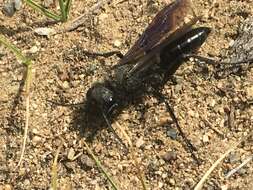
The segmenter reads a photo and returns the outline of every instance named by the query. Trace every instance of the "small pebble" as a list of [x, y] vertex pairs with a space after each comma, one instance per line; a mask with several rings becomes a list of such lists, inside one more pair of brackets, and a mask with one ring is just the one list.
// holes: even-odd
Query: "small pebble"
[[41, 141], [41, 137], [36, 135], [32, 138], [32, 141], [33, 145], [36, 145], [40, 143]]
[[13, 1], [14, 5], [14, 6], [16, 10], [20, 10], [22, 5], [22, 1], [20, 0], [15, 0]]
[[117, 40], [115, 40], [113, 44], [115, 48], [116, 46], [117, 48], [121, 47], [122, 44], [121, 41]]
[[234, 152], [233, 152], [231, 153], [230, 153], [227, 159], [229, 163], [234, 164], [240, 161], [240, 155], [238, 153]]
[[70, 87], [68, 82], [66, 81], [64, 81], [61, 86], [63, 89], [69, 89]]
[[145, 142], [142, 137], [138, 139], [137, 139], [136, 143], [136, 147], [139, 148], [142, 146], [143, 146], [143, 145]]
[[29, 50], [28, 52], [32, 54], [33, 54], [39, 51], [39, 48], [36, 46], [32, 46]]
[[229, 43], [229, 47], [232, 47], [234, 45], [235, 41], [233, 40], [232, 39]]
[[210, 142], [209, 141], [209, 136], [205, 134], [202, 139], [204, 143]]
[[65, 162], [64, 165], [67, 169], [74, 171], [76, 167], [75, 162]]
[[2, 11], [4, 14], [5, 15], [9, 17], [12, 17], [13, 16], [15, 12], [15, 8], [13, 3], [12, 2], [8, 2], [10, 3], [7, 3], [3, 6]]
[[175, 186], [175, 180], [172, 178], [171, 179], [170, 177], [169, 182], [172, 186]]
[[85, 169], [90, 169], [94, 167], [95, 165], [94, 161], [88, 156], [83, 154], [80, 158], [80, 161], [82, 165]]
[[246, 88], [246, 96], [248, 100], [252, 99], [253, 97], [253, 85], [249, 86], [251, 87]]
[[158, 182], [158, 187], [161, 188], [164, 186], [164, 183], [160, 182]]
[[168, 174], [167, 173], [163, 173], [162, 176], [163, 180], [164, 179], [168, 177]]
[[12, 17], [15, 13], [16, 11], [21, 9], [22, 3], [22, 1], [20, 0], [12, 0], [8, 2], [4, 5], [2, 10], [5, 15], [9, 17]]
[[177, 156], [176, 152], [174, 151], [170, 151], [168, 152], [163, 155], [162, 156], [163, 160], [167, 162], [174, 161], [172, 160], [176, 160]]
[[242, 176], [246, 174], [247, 174], [248, 170], [247, 168], [243, 168], [239, 169], [237, 173]]
[[173, 128], [169, 128], [167, 131], [167, 136], [173, 139], [173, 140], [177, 139], [177, 130]]
[[37, 28], [33, 31], [37, 34], [43, 36], [49, 36], [53, 34], [55, 34], [56, 31], [54, 29], [48, 28]]
[[68, 152], [67, 158], [72, 161], [74, 159], [75, 153], [74, 149], [72, 148], [70, 148]]
[[30, 182], [29, 179], [25, 179], [23, 183], [23, 185], [27, 187], [30, 186]]

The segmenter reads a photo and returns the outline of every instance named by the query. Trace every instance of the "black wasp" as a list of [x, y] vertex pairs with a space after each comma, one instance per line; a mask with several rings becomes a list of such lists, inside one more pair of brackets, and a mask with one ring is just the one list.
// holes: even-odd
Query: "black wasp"
[[[205, 27], [191, 28], [200, 18], [195, 16], [188, 22], [184, 22], [186, 16], [191, 8], [191, 0], [176, 0], [176, 1], [164, 7], [155, 17], [140, 37], [129, 51], [128, 51], [114, 68], [111, 75], [104, 79], [104, 81], [93, 84], [86, 94], [87, 102], [87, 114], [93, 116], [100, 117], [111, 127], [110, 122], [114, 114], [119, 112], [136, 96], [142, 95], [145, 93], [152, 93], [158, 98], [163, 98], [159, 92], [159, 91], [175, 72], [185, 59], [194, 55], [193, 53], [203, 44], [210, 32], [210, 28]], [[172, 117], [176, 120], [174, 113]], [[172, 111], [170, 107], [168, 111]]]

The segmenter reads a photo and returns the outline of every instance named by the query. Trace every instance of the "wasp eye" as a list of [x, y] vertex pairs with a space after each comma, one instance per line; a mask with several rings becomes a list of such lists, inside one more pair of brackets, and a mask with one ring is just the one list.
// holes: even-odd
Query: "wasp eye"
[[87, 93], [87, 101], [93, 106], [98, 110], [96, 111], [101, 111], [101, 110], [106, 113], [110, 112], [112, 108], [115, 104], [117, 102], [115, 102], [113, 93], [110, 89], [106, 87], [102, 84], [95, 84]]

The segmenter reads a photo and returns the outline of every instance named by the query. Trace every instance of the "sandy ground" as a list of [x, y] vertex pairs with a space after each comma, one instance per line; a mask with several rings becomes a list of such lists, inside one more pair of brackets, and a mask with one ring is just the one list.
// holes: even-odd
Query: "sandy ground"
[[[106, 69], [110, 69], [120, 59], [115, 56], [108, 58], [100, 57], [92, 58], [82, 54], [83, 49], [96, 52], [118, 50], [124, 53], [130, 48], [157, 12], [169, 2], [169, 0], [148, 0], [114, 1], [95, 12], [82, 27], [74, 31], [47, 37], [38, 36], [33, 32], [34, 28], [55, 26], [46, 24], [47, 19], [25, 6], [11, 18], [7, 18], [0, 12], [0, 31], [12, 42], [25, 52], [34, 57], [34, 63], [32, 88], [29, 132], [24, 161], [19, 169], [14, 169], [20, 157], [23, 134], [25, 113], [24, 94], [22, 87], [24, 69], [16, 60], [14, 56], [1, 46], [0, 71], [1, 75], [0, 80], [0, 126], [0, 188], [23, 189], [46, 189], [50, 188], [51, 168], [56, 151], [63, 139], [63, 147], [60, 152], [59, 158], [58, 179], [61, 189], [109, 189], [110, 185], [90, 158], [84, 145], [79, 130], [86, 127], [83, 118], [85, 114], [83, 109], [79, 107], [64, 107], [51, 104], [46, 100], [53, 100], [59, 102], [77, 103], [85, 101], [85, 94], [93, 82], [100, 80], [107, 74]], [[163, 91], [170, 99], [181, 127], [198, 150], [196, 154], [202, 163], [198, 166], [191, 156], [183, 147], [182, 139], [178, 135], [174, 139], [169, 136], [176, 126], [172, 123], [165, 125], [162, 121], [165, 117], [169, 117], [163, 104], [158, 104], [153, 96], [146, 96], [141, 103], [131, 105], [122, 112], [116, 120], [119, 124], [129, 135], [135, 148], [136, 157], [140, 167], [144, 174], [149, 189], [190, 189], [196, 184], [211, 165], [233, 144], [252, 130], [253, 113], [249, 103], [252, 99], [252, 69], [239, 76], [232, 74], [222, 79], [210, 78], [203, 74], [194, 60], [187, 62], [180, 67], [175, 75], [177, 85], [166, 84]], [[232, 46], [237, 38], [240, 26], [253, 15], [253, 0], [223, 0], [209, 1], [201, 0], [193, 0], [194, 9], [198, 15], [203, 14], [203, 19], [196, 25], [212, 27], [212, 31], [206, 42], [199, 51], [199, 55], [212, 56], [219, 58], [229, 57], [233, 50]], [[113, 135], [108, 130], [104, 129], [97, 134], [95, 138], [89, 145], [121, 189], [142, 189], [141, 183], [137, 176], [137, 170], [131, 154], [126, 155]], [[242, 144], [225, 159], [211, 175], [205, 184], [204, 189], [212, 190], [217, 189], [252, 189], [253, 184], [252, 180], [253, 176], [252, 162], [228, 179], [223, 178], [229, 171], [241, 163], [253, 152], [251, 140]], [[77, 0], [72, 3], [71, 19], [75, 18], [89, 9], [97, 1], [93, 0], [82, 1]], [[208, 76], [212, 71], [212, 67], [208, 65], [209, 71]], [[231, 117], [235, 119], [230, 126]], [[113, 126], [118, 127], [114, 122]], [[77, 155], [76, 159], [72, 158]]]

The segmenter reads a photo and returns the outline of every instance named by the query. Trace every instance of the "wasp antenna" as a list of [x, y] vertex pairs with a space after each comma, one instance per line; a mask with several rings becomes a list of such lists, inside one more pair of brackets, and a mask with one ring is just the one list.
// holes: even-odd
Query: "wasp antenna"
[[112, 133], [113, 131], [113, 133], [118, 140], [123, 146], [126, 151], [127, 154], [129, 152], [128, 148], [124, 142], [122, 140], [114, 129], [111, 125], [111, 124], [106, 115], [103, 111], [102, 114], [103, 112], [103, 116], [105, 120], [107, 125], [111, 131]]
[[78, 107], [82, 105], [85, 105], [85, 103], [81, 102], [83, 103], [79, 102], [81, 103], [62, 103], [47, 99], [46, 101], [47, 101], [57, 106], [63, 106], [68, 107], [73, 106], [77, 107], [78, 105]]

